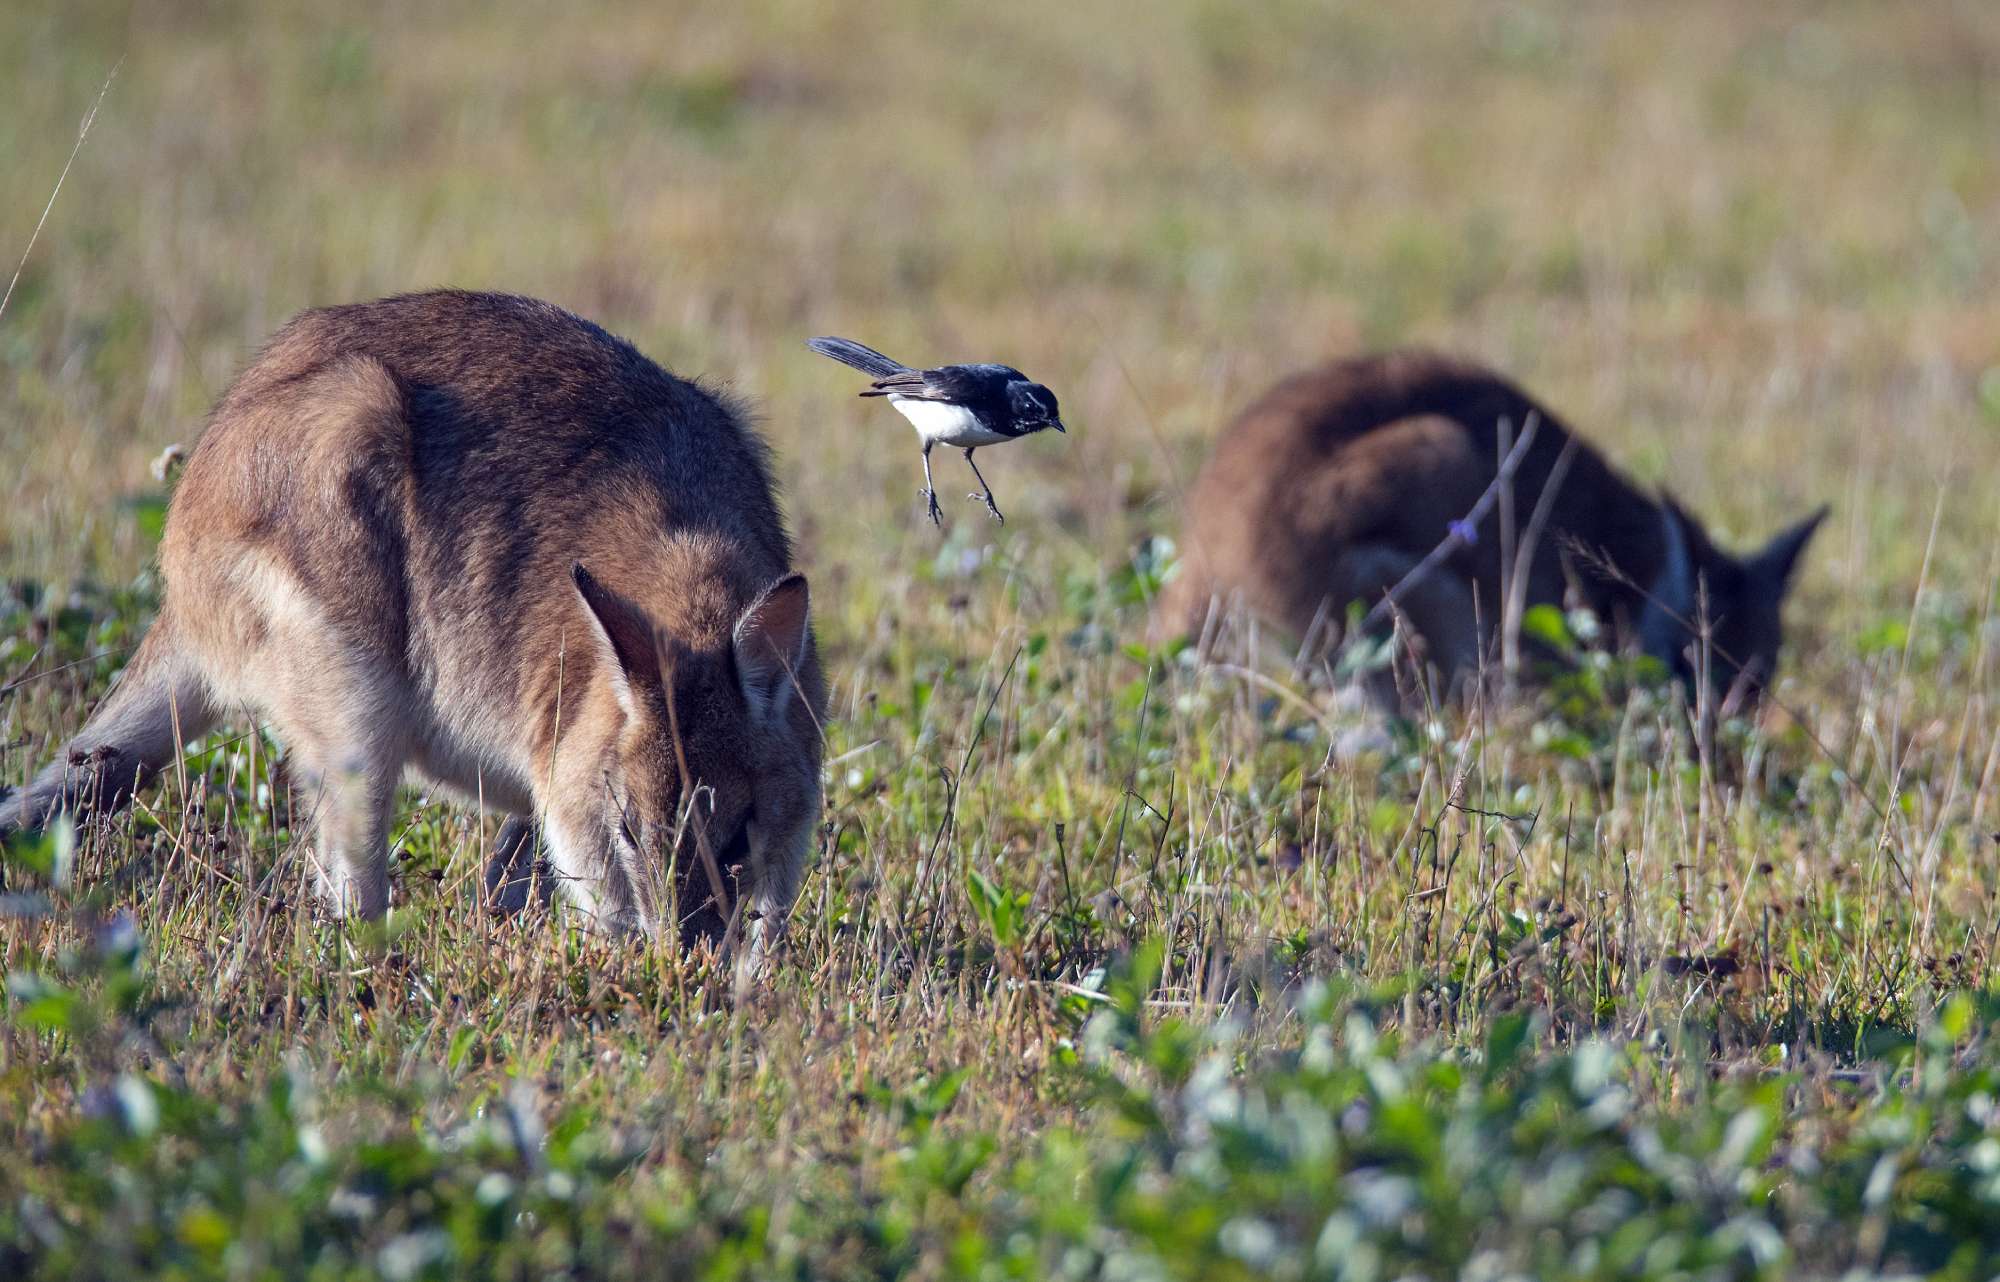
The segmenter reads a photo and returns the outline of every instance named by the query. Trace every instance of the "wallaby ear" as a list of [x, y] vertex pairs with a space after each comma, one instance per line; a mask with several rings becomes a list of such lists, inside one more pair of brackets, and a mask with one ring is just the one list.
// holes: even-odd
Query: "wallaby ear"
[[1698, 609], [1698, 595], [1695, 535], [1688, 516], [1671, 497], [1663, 497], [1659, 511], [1662, 540], [1660, 564], [1651, 583], [1644, 585], [1646, 595], [1640, 621], [1640, 643], [1643, 651], [1673, 668], [1685, 646]]
[[1695, 608], [1697, 595], [1696, 535], [1692, 520], [1676, 499], [1669, 495], [1662, 499], [1663, 557], [1660, 572], [1650, 590], [1661, 606], [1683, 618], [1691, 618]]
[[733, 645], [741, 689], [755, 717], [766, 719], [779, 712], [797, 683], [810, 637], [810, 609], [808, 585], [804, 575], [793, 573], [770, 587], [743, 613], [734, 630]]
[[572, 578], [586, 616], [593, 624], [591, 631], [608, 662], [605, 666], [612, 676], [614, 693], [629, 716], [637, 707], [634, 690], [660, 684], [659, 662], [651, 623], [637, 606], [599, 583], [579, 561], [572, 566]]
[[1830, 513], [1830, 506], [1824, 505], [1808, 517], [1774, 537], [1752, 560], [1752, 568], [1759, 577], [1781, 590], [1788, 584], [1806, 547], [1819, 527]]

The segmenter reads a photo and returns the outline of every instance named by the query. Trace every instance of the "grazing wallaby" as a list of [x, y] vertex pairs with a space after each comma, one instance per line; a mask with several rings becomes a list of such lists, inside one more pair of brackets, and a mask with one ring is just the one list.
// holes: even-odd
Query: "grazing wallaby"
[[[1567, 591], [1690, 683], [1701, 657], [1690, 653], [1705, 616], [1709, 641], [1708, 674], [1716, 693], [1745, 707], [1773, 676], [1781, 640], [1780, 605], [1804, 547], [1826, 513], [1822, 508], [1746, 559], [1727, 554], [1670, 498], [1655, 499], [1634, 487], [1544, 408], [1493, 371], [1425, 352], [1405, 352], [1340, 361], [1282, 381], [1244, 411], [1221, 439], [1187, 498], [1181, 569], [1156, 605], [1155, 636], [1203, 634], [1232, 602], [1307, 641], [1333, 639], [1351, 601], [1372, 607], [1445, 541], [1495, 480], [1503, 431], [1518, 440], [1532, 416], [1538, 423], [1511, 479], [1512, 538], [1536, 537], [1525, 558], [1525, 604], [1561, 603]], [[1475, 538], [1401, 589], [1395, 604], [1448, 680], [1474, 671], [1503, 613], [1501, 511], [1497, 503], [1471, 532]]]
[[822, 679], [809, 621], [807, 581], [794, 570], [762, 443], [729, 406], [596, 326], [547, 303], [504, 295], [436, 292], [305, 312], [284, 327], [220, 400], [172, 498], [161, 549], [163, 608], [116, 687], [54, 764], [0, 804], [0, 834], [115, 805], [235, 707], [267, 720], [287, 747], [302, 813], [317, 826], [311, 855], [325, 899], [338, 914], [379, 917], [389, 901], [388, 831], [394, 786], [407, 768], [498, 811], [539, 819], [551, 871], [568, 899], [601, 925], [654, 930], [666, 908], [674, 870], [683, 917], [714, 916], [734, 873], [753, 945], [774, 933], [795, 897], [820, 809]]

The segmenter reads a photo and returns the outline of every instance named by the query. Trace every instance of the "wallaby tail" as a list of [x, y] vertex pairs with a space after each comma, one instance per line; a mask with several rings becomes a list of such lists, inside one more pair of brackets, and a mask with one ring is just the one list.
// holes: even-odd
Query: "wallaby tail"
[[809, 339], [807, 345], [817, 352], [881, 379], [905, 371], [910, 368], [862, 344], [842, 338], [825, 336]]
[[174, 760], [186, 741], [206, 732], [215, 723], [215, 708], [206, 684], [183, 649], [170, 613], [163, 613], [146, 635], [115, 686], [72, 741], [26, 786], [0, 798], [0, 838], [18, 831], [41, 831], [63, 812], [81, 818], [117, 810], [162, 767]]

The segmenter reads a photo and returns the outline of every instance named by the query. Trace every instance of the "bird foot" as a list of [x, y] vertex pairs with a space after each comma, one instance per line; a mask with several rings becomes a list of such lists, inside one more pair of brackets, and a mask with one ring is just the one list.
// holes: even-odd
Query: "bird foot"
[[926, 502], [928, 515], [935, 526], [941, 526], [941, 509], [934, 489], [925, 487], [920, 490], [920, 495]]
[[1005, 518], [990, 492], [975, 492], [968, 494], [968, 498], [979, 500], [983, 502], [990, 516], [1001, 524], [1005, 524]]

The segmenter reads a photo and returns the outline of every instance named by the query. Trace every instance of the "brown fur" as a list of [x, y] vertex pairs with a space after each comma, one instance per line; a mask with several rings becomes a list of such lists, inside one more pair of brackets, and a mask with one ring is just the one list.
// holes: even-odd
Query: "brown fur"
[[[1532, 414], [1540, 423], [1512, 481], [1514, 529], [1523, 533], [1567, 446], [1576, 441], [1528, 565], [1526, 604], [1563, 601], [1566, 593], [1680, 670], [1691, 635], [1670, 616], [1693, 621], [1705, 590], [1720, 685], [1754, 692], [1773, 672], [1781, 637], [1778, 610], [1794, 565], [1822, 513], [1788, 531], [1750, 559], [1727, 555], [1678, 507], [1639, 491], [1547, 409], [1493, 371], [1430, 353], [1402, 352], [1341, 361], [1286, 379], [1246, 409], [1221, 438], [1187, 499], [1180, 572], [1156, 605], [1155, 635], [1202, 635], [1233, 604], [1302, 638], [1335, 636], [1350, 601], [1371, 606], [1446, 539], [1451, 522], [1465, 517], [1493, 480], [1502, 452], [1502, 425], [1516, 439]], [[1479, 664], [1502, 613], [1500, 511], [1497, 504], [1476, 532], [1479, 538], [1411, 587], [1397, 603], [1446, 676], [1461, 676]]]
[[782, 916], [794, 896], [819, 807], [821, 672], [762, 445], [727, 403], [653, 364], [627, 343], [549, 304], [499, 295], [437, 292], [303, 313], [281, 330], [220, 401], [173, 497], [160, 557], [167, 590], [162, 615], [115, 691], [58, 763], [0, 806], [0, 831], [115, 803], [226, 710], [244, 705], [275, 727], [319, 811], [314, 855], [324, 890], [337, 910], [375, 916], [387, 907], [386, 835], [393, 784], [407, 767], [498, 810], [542, 821], [556, 874], [572, 898], [600, 921], [650, 927], [665, 905], [664, 869], [696, 870], [702, 845], [739, 859], [751, 915]]

